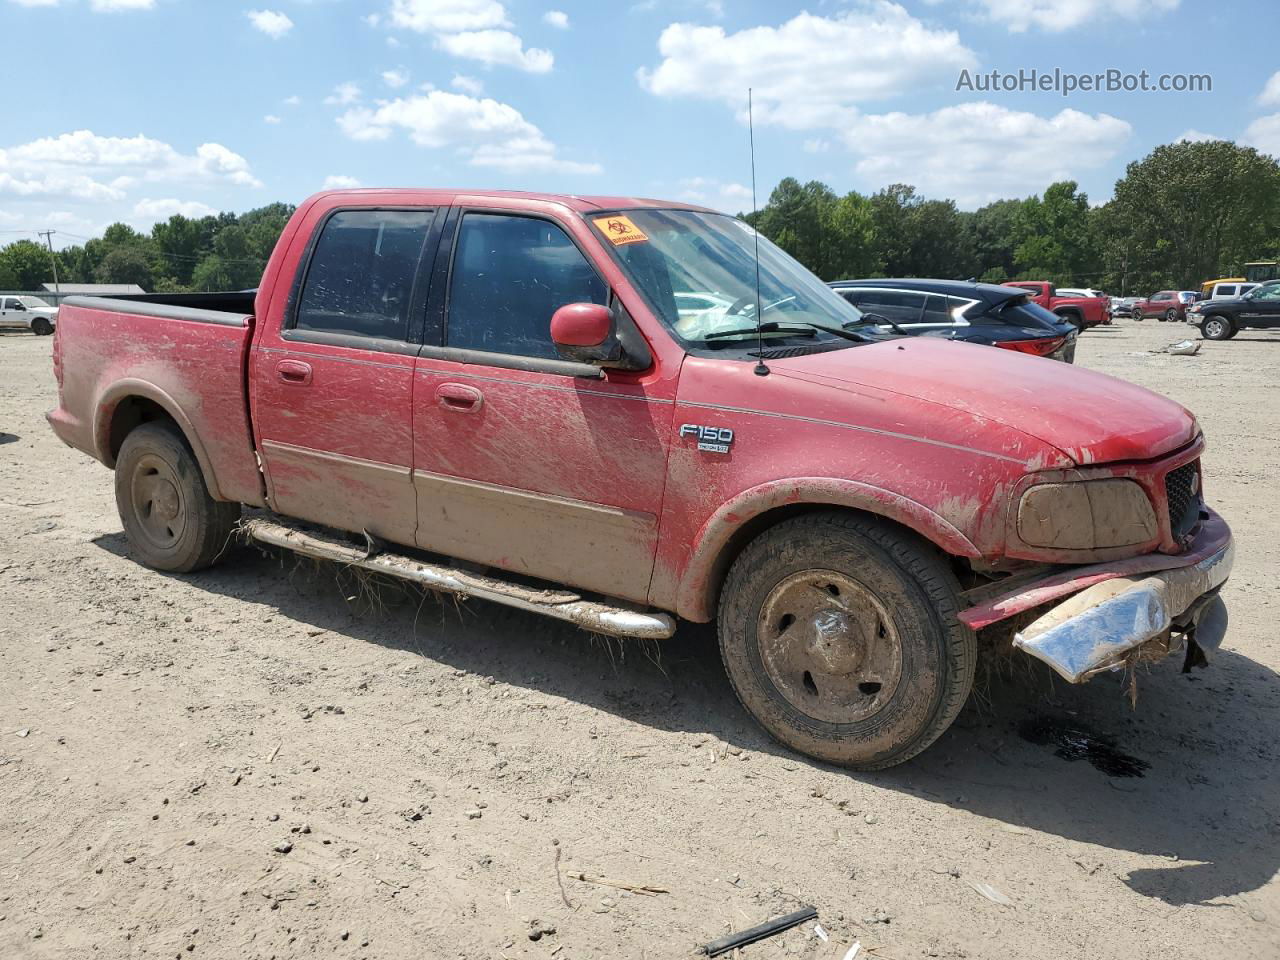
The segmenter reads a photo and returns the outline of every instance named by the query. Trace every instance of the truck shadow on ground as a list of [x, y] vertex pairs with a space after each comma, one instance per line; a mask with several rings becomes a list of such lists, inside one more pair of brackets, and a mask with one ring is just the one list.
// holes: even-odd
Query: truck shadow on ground
[[[1028, 659], [983, 674], [968, 705], [952, 729], [918, 759], [889, 771], [867, 774], [829, 767], [790, 752], [763, 733], [740, 707], [723, 672], [713, 630], [685, 624], [675, 638], [657, 645], [590, 637], [572, 626], [481, 601], [437, 603], [391, 583], [380, 590], [377, 604], [347, 601], [363, 588], [328, 566], [315, 567], [238, 548], [228, 563], [189, 578], [199, 588], [269, 608], [301, 624], [417, 655], [458, 670], [578, 702], [654, 729], [705, 734], [737, 747], [788, 759], [826, 773], [1106, 850], [1081, 847], [1076, 862], [1087, 873], [1107, 871], [1106, 849], [1150, 856], [1153, 865], [1117, 875], [1133, 892], [1174, 905], [1206, 903], [1258, 890], [1280, 869], [1280, 821], [1274, 808], [1280, 785], [1276, 762], [1280, 735], [1280, 691], [1275, 671], [1227, 649], [1219, 654], [1209, 670], [1181, 676], [1179, 662], [1165, 662], [1139, 676], [1137, 712], [1131, 710], [1118, 677], [1104, 677], [1082, 687], [1070, 687]], [[1148, 765], [1138, 776], [1112, 776], [1086, 762], [1068, 762], [1059, 744], [1024, 735], [1029, 721], [1102, 732], [1103, 739]], [[129, 556], [122, 533], [95, 540], [107, 552]]]

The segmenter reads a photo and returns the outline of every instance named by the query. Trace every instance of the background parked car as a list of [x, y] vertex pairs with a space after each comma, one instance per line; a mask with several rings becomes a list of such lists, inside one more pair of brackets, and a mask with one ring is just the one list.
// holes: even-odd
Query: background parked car
[[1111, 298], [1103, 291], [1091, 288], [1072, 288], [1056, 287], [1059, 296], [1068, 297], [1100, 298], [1110, 300]]
[[1165, 290], [1153, 294], [1147, 298], [1138, 300], [1133, 306], [1131, 314], [1133, 319], [1140, 321], [1148, 317], [1157, 317], [1161, 322], [1170, 321], [1180, 321], [1185, 319], [1187, 306], [1194, 301], [1194, 295], [1184, 298], [1184, 291]]
[[1198, 326], [1203, 337], [1210, 340], [1227, 340], [1232, 338], [1243, 328], [1280, 328], [1280, 281], [1273, 281], [1256, 286], [1239, 297], [1226, 299], [1210, 299], [1193, 305], [1188, 312], [1188, 321]]
[[52, 334], [56, 325], [57, 309], [35, 296], [3, 295], [0, 299], [0, 327], [28, 329], [34, 333], [43, 336]]
[[1140, 298], [1134, 297], [1110, 297], [1111, 312], [1113, 317], [1130, 317], [1134, 306]]
[[1258, 287], [1261, 284], [1249, 282], [1240, 281], [1236, 282], [1225, 282], [1214, 284], [1205, 299], [1234, 299]]
[[1069, 362], [1073, 362], [1078, 332], [1076, 326], [1035, 303], [1027, 291], [1007, 286], [936, 279], [839, 280], [829, 285], [885, 331], [938, 337], [998, 347]]

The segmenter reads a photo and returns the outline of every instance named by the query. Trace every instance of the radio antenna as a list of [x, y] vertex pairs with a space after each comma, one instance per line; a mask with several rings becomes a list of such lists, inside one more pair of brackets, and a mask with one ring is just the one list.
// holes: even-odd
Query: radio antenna
[[[754, 243], [756, 297], [757, 349], [758, 362], [753, 371], [758, 376], [766, 376], [771, 372], [764, 361], [762, 315], [759, 245], [759, 232], [757, 224], [752, 224]], [[753, 219], [758, 220], [758, 207], [756, 191], [756, 177], [754, 145], [753, 109], [752, 88], [748, 89], [749, 133], [753, 211]]]

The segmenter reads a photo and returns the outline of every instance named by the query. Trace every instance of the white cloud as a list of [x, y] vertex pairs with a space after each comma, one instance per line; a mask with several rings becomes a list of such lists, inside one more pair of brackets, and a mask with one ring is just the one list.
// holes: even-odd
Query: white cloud
[[184, 154], [167, 143], [142, 136], [130, 137], [103, 137], [85, 129], [0, 150], [0, 192], [28, 196], [60, 196], [82, 200], [119, 201], [139, 182], [179, 182], [204, 185], [225, 184], [258, 187], [262, 185], [253, 175], [246, 160], [221, 144], [209, 143], [199, 146], [192, 154]]
[[478, 97], [483, 93], [483, 83], [479, 80], [471, 76], [459, 74], [455, 74], [451, 81], [451, 86], [460, 91], [467, 94]]
[[343, 189], [352, 189], [362, 187], [361, 181], [353, 177], [345, 175], [331, 175], [325, 178], [322, 189], [326, 190]]
[[511, 66], [531, 73], [545, 73], [552, 69], [555, 59], [550, 51], [537, 48], [524, 49], [520, 36], [505, 30], [483, 30], [438, 36], [436, 42], [439, 47], [452, 55], [477, 60], [488, 66], [499, 65]]
[[263, 9], [246, 13], [254, 28], [274, 39], [279, 39], [291, 31], [294, 26], [293, 21], [285, 14], [281, 12]]
[[1189, 128], [1176, 138], [1175, 142], [1205, 142], [1223, 140], [1224, 138], [1215, 134], [1204, 132], [1193, 128]]
[[1280, 112], [1267, 116], [1261, 117], [1250, 124], [1246, 129], [1242, 139], [1245, 144], [1252, 146], [1263, 152], [1280, 159]]
[[135, 217], [158, 221], [167, 219], [175, 214], [190, 218], [198, 218], [215, 215], [218, 211], [214, 208], [198, 201], [180, 201], [173, 198], [167, 199], [143, 199], [136, 204], [133, 211]]
[[291, 107], [299, 106], [302, 102], [300, 97], [296, 95], [291, 95], [282, 101], [284, 105]]
[[324, 104], [332, 106], [343, 106], [355, 103], [361, 98], [362, 92], [360, 87], [356, 83], [346, 82], [335, 87], [333, 93], [324, 99]]
[[443, 33], [468, 31], [510, 26], [503, 4], [494, 0], [392, 0], [389, 16], [390, 24], [423, 33]]
[[1268, 80], [1258, 98], [1258, 102], [1264, 106], [1280, 106], [1280, 71], [1276, 71]]
[[897, 4], [882, 0], [865, 0], [855, 8], [829, 18], [802, 13], [777, 27], [761, 26], [728, 33], [721, 27], [679, 23], [668, 25], [659, 38], [658, 47], [663, 59], [655, 69], [638, 71], [641, 84], [655, 95], [710, 98], [732, 105], [745, 120], [748, 87], [754, 88], [756, 120], [800, 129], [838, 124], [838, 114], [859, 102], [890, 97], [953, 81], [959, 69], [976, 66], [976, 58], [953, 31], [930, 29]]
[[416, 145], [434, 149], [451, 148], [472, 165], [514, 171], [549, 171], [590, 175], [602, 171], [598, 164], [564, 160], [558, 157], [556, 146], [534, 125], [528, 121], [512, 106], [487, 98], [481, 99], [435, 89], [426, 93], [382, 103], [375, 108], [360, 107], [347, 111], [338, 118], [340, 129], [352, 139], [366, 141], [389, 139], [396, 131], [404, 131]]
[[278, 115], [268, 114], [263, 117], [264, 124], [273, 125], [278, 125], [282, 123], [282, 120]]
[[872, 184], [899, 182], [913, 184], [926, 195], [953, 197], [961, 207], [974, 207], [995, 199], [1035, 192], [1058, 180], [1075, 178], [1079, 169], [1100, 167], [1110, 160], [1133, 131], [1129, 123], [1106, 114], [1089, 115], [1069, 108], [1048, 119], [1028, 112], [1013, 111], [986, 101], [947, 107], [928, 114], [909, 115], [902, 113], [856, 116], [840, 133], [855, 158], [855, 169]]
[[381, 77], [384, 83], [391, 89], [398, 89], [408, 84], [410, 78], [407, 72], [400, 69], [382, 71]]
[[677, 198], [691, 203], [732, 212], [737, 212], [750, 207], [752, 198], [750, 187], [734, 182], [725, 182], [713, 178], [693, 177], [679, 181], [680, 191]]
[[1003, 24], [1010, 32], [1021, 33], [1032, 27], [1055, 32], [1110, 19], [1144, 20], [1177, 8], [1181, 0], [974, 0], [990, 20]]
[[557, 29], [566, 30], [570, 28], [570, 22], [567, 13], [557, 10], [549, 10], [544, 13], [542, 18], [543, 22]]

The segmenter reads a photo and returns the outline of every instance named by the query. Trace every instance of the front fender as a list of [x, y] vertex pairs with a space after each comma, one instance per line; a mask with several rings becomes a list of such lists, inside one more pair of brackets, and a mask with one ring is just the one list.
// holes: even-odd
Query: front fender
[[702, 622], [712, 619], [720, 587], [732, 558], [727, 553], [735, 535], [749, 522], [773, 510], [796, 505], [832, 506], [856, 509], [892, 520], [915, 531], [949, 554], [974, 558], [981, 557], [981, 552], [964, 533], [948, 520], [922, 504], [894, 492], [868, 484], [846, 479], [809, 477], [770, 481], [745, 490], [720, 507], [699, 530], [689, 562], [679, 582], [676, 600], [676, 612], [685, 619]]

